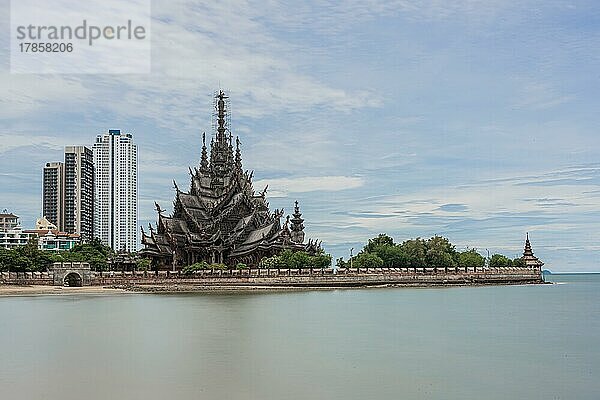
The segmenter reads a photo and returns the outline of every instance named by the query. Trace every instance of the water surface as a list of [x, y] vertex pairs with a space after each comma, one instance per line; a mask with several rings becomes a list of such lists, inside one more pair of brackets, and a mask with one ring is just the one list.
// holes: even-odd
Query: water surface
[[0, 298], [0, 399], [94, 400], [99, 399], [515, 399], [600, 399], [600, 275], [552, 275], [558, 285], [475, 287], [432, 289], [372, 289], [250, 294], [124, 295], [101, 296], [95, 295], [15, 297]]

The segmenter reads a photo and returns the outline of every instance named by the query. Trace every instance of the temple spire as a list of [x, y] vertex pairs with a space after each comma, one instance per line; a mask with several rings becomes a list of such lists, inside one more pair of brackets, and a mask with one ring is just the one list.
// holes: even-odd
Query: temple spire
[[533, 256], [533, 252], [531, 246], [528, 234], [528, 231], [526, 234], [526, 239], [524, 251], [523, 256]]
[[210, 148], [209, 163], [209, 167], [212, 171], [213, 166], [214, 168], [215, 156], [215, 142], [214, 137], [211, 137]]
[[205, 132], [203, 132], [202, 139], [202, 149], [201, 156], [200, 169], [203, 173], [204, 172], [208, 171], [209, 167], [208, 157], [206, 145], [206, 136]]
[[236, 136], [236, 146], [235, 157], [235, 161], [236, 171], [237, 169], [240, 173], [242, 170], [242, 162], [240, 146], [240, 142], [239, 137]]
[[300, 211], [298, 201], [295, 201], [295, 204], [293, 217], [291, 220], [291, 241], [298, 243], [303, 243], [305, 235], [304, 230], [304, 226], [303, 224], [304, 220]]
[[226, 115], [227, 117], [226, 100], [228, 98], [221, 89], [215, 97], [215, 105], [216, 115], [218, 123], [216, 136], [211, 143], [210, 166], [210, 171], [212, 174], [211, 187], [222, 187], [225, 182], [225, 177], [230, 173], [233, 168], [233, 150], [230, 137], [226, 132], [227, 128]]
[[530, 242], [529, 237], [527, 232], [526, 236], [526, 240], [522, 259], [526, 267], [536, 268], [540, 268], [545, 264], [534, 256]]
[[225, 99], [228, 98], [222, 90], [219, 90], [219, 94], [216, 96], [218, 125], [217, 132], [217, 143], [225, 143], [227, 139], [225, 134], [226, 128], [226, 112], [227, 112], [225, 103]]
[[228, 139], [229, 144], [228, 151], [228, 159], [229, 159], [231, 163], [234, 163], [234, 159], [233, 140], [233, 136], [230, 132], [229, 134]]

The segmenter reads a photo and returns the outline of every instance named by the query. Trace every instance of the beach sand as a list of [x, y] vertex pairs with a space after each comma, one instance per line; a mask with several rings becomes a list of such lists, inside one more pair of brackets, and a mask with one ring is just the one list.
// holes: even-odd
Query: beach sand
[[86, 294], [108, 294], [131, 293], [123, 289], [113, 288], [98, 286], [70, 287], [35, 285], [30, 286], [8, 285], [0, 285], [0, 296], [19, 296], [42, 295], [63, 295]]

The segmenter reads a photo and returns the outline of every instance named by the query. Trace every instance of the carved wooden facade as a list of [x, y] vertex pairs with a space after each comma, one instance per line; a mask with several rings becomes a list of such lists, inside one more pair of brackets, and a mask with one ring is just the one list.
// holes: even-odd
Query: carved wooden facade
[[210, 263], [224, 263], [232, 267], [241, 262], [253, 267], [264, 257], [271, 256], [289, 248], [294, 251], [304, 250], [312, 254], [321, 248], [317, 241], [304, 242], [304, 225], [297, 201], [292, 220], [289, 215], [282, 226], [283, 210], [270, 211], [266, 196], [267, 187], [259, 193], [254, 191], [252, 181], [253, 172], [243, 171], [239, 137], [235, 139], [235, 151], [232, 135], [229, 130], [227, 96], [220, 90], [215, 97], [216, 132], [210, 143], [210, 154], [207, 149], [204, 133], [199, 167], [190, 169], [191, 184], [188, 192], [182, 191], [174, 181], [175, 194], [173, 213], [169, 216], [156, 204], [158, 219], [156, 227], [149, 226], [149, 234], [142, 229], [142, 243], [144, 247], [140, 255], [153, 259], [156, 265], [181, 266], [203, 261]]

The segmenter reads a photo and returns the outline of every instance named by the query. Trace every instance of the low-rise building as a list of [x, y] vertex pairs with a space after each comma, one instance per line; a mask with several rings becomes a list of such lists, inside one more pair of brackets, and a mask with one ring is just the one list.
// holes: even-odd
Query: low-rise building
[[0, 248], [13, 249], [28, 244], [32, 239], [36, 239], [40, 250], [57, 251], [63, 251], [72, 249], [76, 245], [80, 243], [81, 239], [79, 234], [72, 234], [59, 231], [55, 225], [50, 222], [44, 217], [37, 220], [35, 229], [24, 230], [18, 223], [12, 228], [0, 230]]
[[38, 241], [38, 247], [40, 250], [57, 251], [64, 251], [72, 249], [76, 245], [80, 243], [81, 239], [79, 234], [70, 234], [65, 232], [61, 232], [55, 229], [54, 230], [42, 229], [37, 229], [33, 230], [25, 230], [23, 233], [34, 234]]
[[15, 228], [4, 230], [0, 230], [0, 248], [11, 249], [22, 246], [26, 245], [31, 239], [36, 237], [36, 234], [25, 231], [19, 226], [13, 227]]
[[4, 209], [2, 213], [0, 213], [0, 232], [4, 232], [15, 228], [18, 226], [18, 216], [8, 212], [8, 210]]

